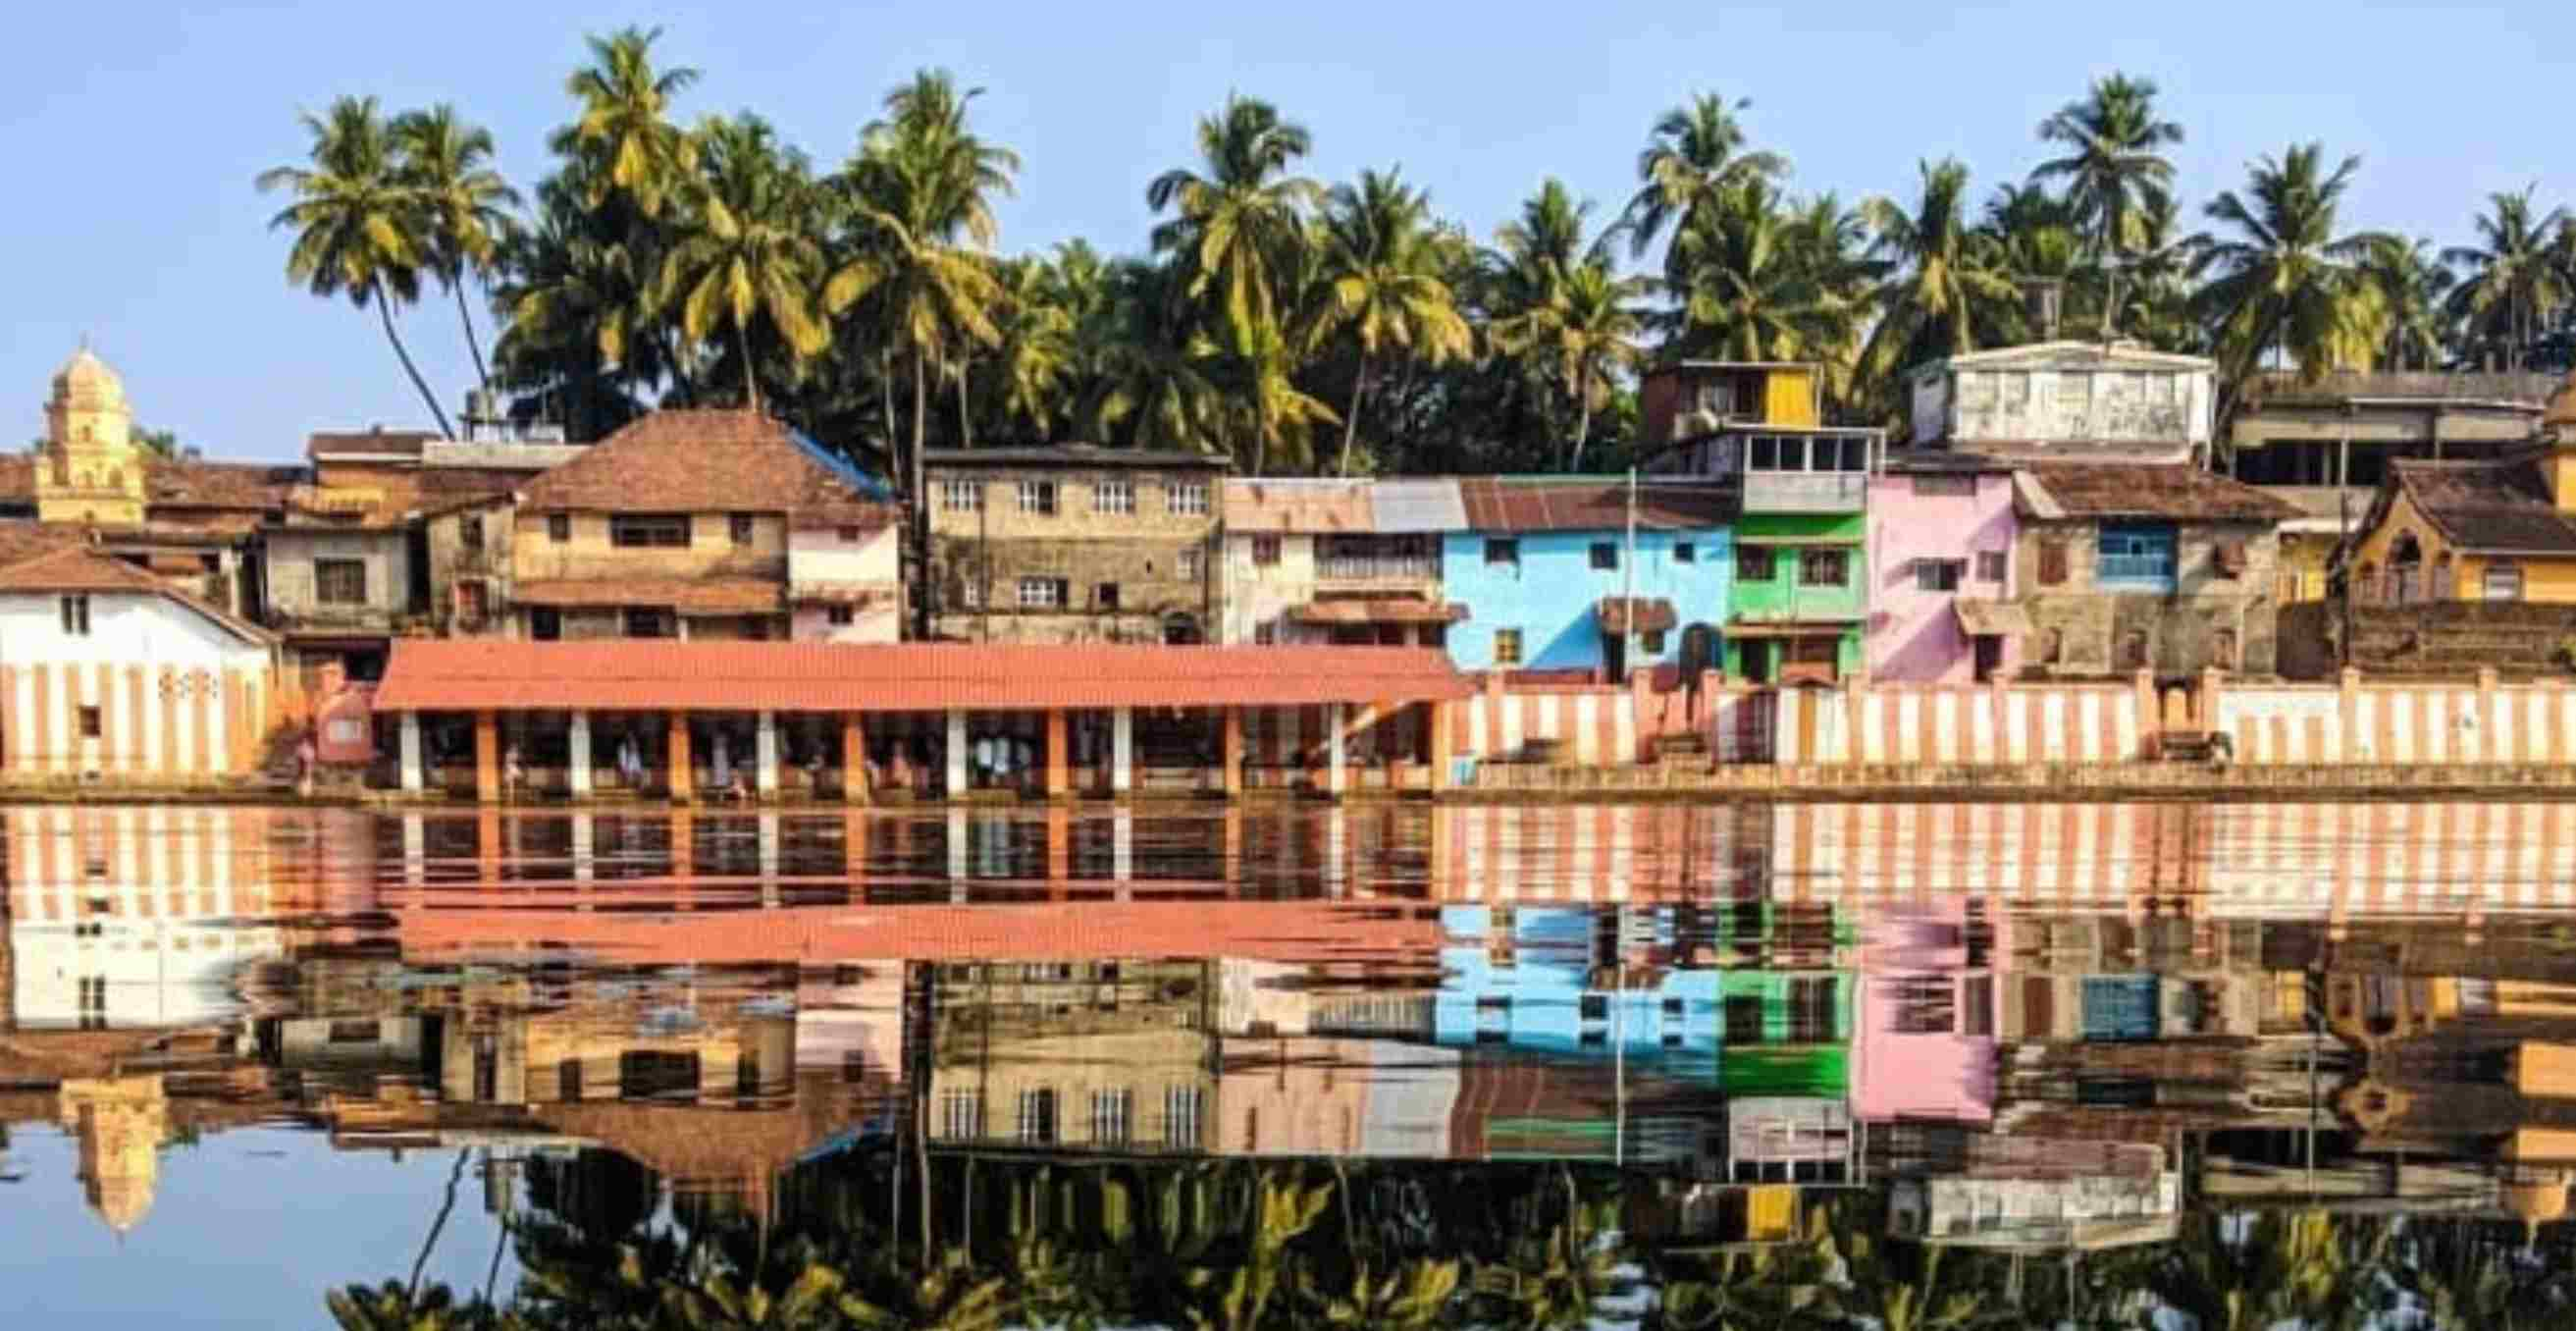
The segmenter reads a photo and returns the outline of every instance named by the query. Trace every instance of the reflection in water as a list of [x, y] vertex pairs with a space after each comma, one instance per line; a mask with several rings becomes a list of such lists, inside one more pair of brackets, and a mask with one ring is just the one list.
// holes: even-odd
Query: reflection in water
[[[606, 815], [63, 807], [2, 810], [8, 941], [0, 956], [0, 1123], [71, 1138], [69, 1177], [26, 1176], [15, 1224], [52, 1223], [77, 1204], [122, 1235], [148, 1225], [171, 1145], [262, 1122], [310, 1129], [307, 1150], [408, 1157], [425, 1171], [424, 1243], [365, 1270], [307, 1272], [349, 1324], [395, 1323], [439, 1297], [459, 1323], [510, 1309], [529, 1325], [728, 1324], [751, 1285], [858, 1325], [1525, 1324], [1865, 1324], [1957, 1296], [1999, 1319], [2270, 1324], [2364, 1300], [2404, 1318], [2509, 1297], [2562, 1316], [2576, 1069], [2576, 804], [1444, 806], [1261, 806]], [[462, 1191], [505, 1225], [484, 1290], [419, 1278]]]

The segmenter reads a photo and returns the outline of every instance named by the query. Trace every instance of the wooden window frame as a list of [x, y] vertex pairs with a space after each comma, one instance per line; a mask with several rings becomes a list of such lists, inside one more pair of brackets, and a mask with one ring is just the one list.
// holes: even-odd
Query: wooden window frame
[[693, 544], [694, 526], [691, 515], [686, 513], [620, 513], [610, 515], [610, 545], [618, 549], [688, 549]]

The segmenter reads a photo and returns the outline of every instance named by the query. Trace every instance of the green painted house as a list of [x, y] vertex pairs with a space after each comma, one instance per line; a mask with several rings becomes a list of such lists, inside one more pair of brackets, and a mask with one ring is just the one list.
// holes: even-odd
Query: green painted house
[[1759, 683], [1830, 682], [1860, 670], [1868, 600], [1864, 515], [1857, 513], [1747, 513], [1740, 518], [1736, 529], [1735, 574], [1730, 593], [1725, 666], [1727, 675]]

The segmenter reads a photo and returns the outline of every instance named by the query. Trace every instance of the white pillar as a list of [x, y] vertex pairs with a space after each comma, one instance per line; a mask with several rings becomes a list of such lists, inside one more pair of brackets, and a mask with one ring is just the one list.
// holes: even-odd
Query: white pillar
[[[1113, 794], [1128, 794], [1133, 788], [1133, 708], [1121, 706], [1112, 710], [1112, 775], [1111, 782]], [[1122, 869], [1120, 877], [1125, 876]]]
[[778, 793], [780, 748], [777, 731], [775, 711], [764, 710], [757, 713], [756, 746], [756, 784], [758, 793], [763, 797], [773, 797]]
[[419, 712], [406, 711], [399, 716], [400, 778], [401, 790], [407, 794], [421, 794], [425, 787], [423, 760], [423, 739]]
[[589, 713], [577, 710], [571, 713], [568, 738], [569, 784], [570, 793], [575, 799], [586, 798], [592, 793], [593, 781], [592, 736]]
[[[402, 834], [404, 857], [404, 882], [408, 887], [422, 887], [425, 883], [426, 858], [425, 843], [425, 822], [422, 815], [416, 812], [403, 815]], [[172, 881], [165, 877], [158, 881]], [[166, 840], [156, 844], [167, 845]]]
[[[963, 904], [967, 897], [968, 851], [968, 826], [966, 809], [961, 805], [952, 807], [948, 812], [946, 831], [948, 874], [951, 884], [951, 901]], [[954, 718], [961, 714], [951, 713]]]
[[1345, 703], [1327, 703], [1327, 720], [1329, 745], [1328, 792], [1337, 798], [1346, 792], [1347, 780], [1346, 744], [1347, 740]]
[[1346, 894], [1345, 858], [1347, 842], [1346, 812], [1337, 806], [1327, 813], [1327, 833], [1323, 878], [1327, 896], [1339, 898]]
[[1120, 806], [1113, 814], [1113, 878], [1117, 884], [1117, 899], [1125, 900], [1132, 886], [1134, 837], [1134, 814], [1128, 809]]
[[950, 800], [961, 798], [966, 791], [967, 751], [967, 734], [966, 713], [962, 710], [950, 710], [946, 715], [945, 766], [946, 795]]
[[782, 903], [782, 886], [780, 878], [782, 851], [782, 829], [780, 816], [774, 812], [763, 812], [758, 821], [758, 859], [761, 878], [760, 890], [763, 907], [776, 907]]
[[[584, 883], [592, 882], [595, 877], [595, 818], [588, 813], [575, 813], [571, 820], [571, 835], [574, 881]], [[586, 736], [586, 727], [574, 733]], [[587, 909], [589, 904], [585, 900], [583, 908]]]

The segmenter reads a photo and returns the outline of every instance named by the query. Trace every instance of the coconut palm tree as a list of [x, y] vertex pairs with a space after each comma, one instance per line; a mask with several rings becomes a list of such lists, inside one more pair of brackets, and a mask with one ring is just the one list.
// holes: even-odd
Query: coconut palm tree
[[1577, 431], [1566, 463], [1569, 471], [1579, 470], [1593, 414], [1614, 387], [1616, 376], [1638, 364], [1643, 357], [1637, 339], [1645, 324], [1638, 304], [1648, 290], [1646, 278], [1616, 276], [1605, 258], [1593, 258], [1551, 275], [1550, 284], [1533, 304], [1494, 321], [1489, 334], [1498, 349], [1544, 367], [1577, 410]]
[[1218, 386], [1222, 356], [1212, 336], [1192, 326], [1179, 312], [1185, 279], [1167, 267], [1128, 261], [1113, 268], [1110, 324], [1115, 334], [1103, 344], [1098, 382], [1080, 413], [1098, 435], [1137, 447], [1214, 453], [1223, 449], [1225, 395]]
[[[1623, 211], [1620, 225], [1627, 233], [1633, 257], [1642, 257], [1667, 227], [1677, 234], [1711, 226], [1713, 217], [1724, 212], [1747, 185], [1774, 180], [1788, 172], [1787, 160], [1775, 152], [1746, 150], [1749, 141], [1738, 116], [1751, 105], [1746, 98], [1730, 103], [1716, 94], [1699, 94], [1685, 105], [1670, 109], [1656, 122], [1636, 164], [1640, 187]], [[1669, 248], [1666, 263], [1666, 279], [1678, 287], [1679, 275]]]
[[658, 382], [664, 375], [662, 318], [648, 296], [652, 273], [638, 271], [632, 249], [582, 211], [559, 182], [540, 186], [535, 224], [513, 235], [502, 250], [492, 299], [505, 318], [494, 348], [494, 366], [505, 385], [519, 392], [563, 397], [559, 405], [584, 438], [599, 438], [642, 411], [631, 390]]
[[1442, 275], [1442, 258], [1424, 194], [1403, 185], [1396, 172], [1364, 171], [1357, 184], [1333, 189], [1321, 228], [1326, 302], [1310, 322], [1316, 341], [1347, 332], [1359, 354], [1341, 449], [1339, 473], [1348, 477], [1362, 400], [1379, 357], [1388, 352], [1438, 365], [1470, 354], [1473, 335]]
[[1840, 1245], [1845, 1281], [1830, 1296], [1840, 1325], [1877, 1331], [1957, 1331], [2007, 1320], [2002, 1311], [1988, 1306], [1986, 1294], [1945, 1259], [1945, 1249], [1939, 1245], [1891, 1244], [1857, 1233]]
[[691, 192], [686, 218], [665, 258], [654, 289], [658, 304], [678, 310], [682, 329], [692, 342], [705, 342], [729, 329], [742, 359], [746, 408], [757, 413], [762, 406], [751, 337], [755, 323], [762, 321], [784, 341], [792, 368], [829, 345], [829, 331], [813, 306], [825, 263], [821, 245], [812, 229], [814, 184], [800, 153], [781, 147], [768, 123], [747, 115], [734, 119], [710, 118], [695, 134], [704, 170]]
[[2215, 328], [2220, 363], [2231, 379], [2240, 379], [2269, 351], [2284, 352], [2312, 379], [2334, 366], [2365, 364], [2381, 330], [2377, 301], [2355, 267], [2376, 241], [2373, 232], [2337, 234], [2338, 209], [2360, 161], [2348, 156], [2329, 171], [2320, 144], [2293, 145], [2277, 158], [2267, 156], [2251, 168], [2246, 191], [2226, 191], [2206, 207], [2207, 214], [2234, 232], [2207, 244], [2206, 261], [2213, 275], [2195, 297], [2203, 319]]
[[1459, 1262], [1416, 1259], [1379, 1272], [1366, 1260], [1355, 1265], [1348, 1284], [1336, 1291], [1309, 1290], [1308, 1301], [1326, 1326], [1374, 1328], [1384, 1331], [1428, 1331], [1452, 1324], [1461, 1270]]
[[2150, 1276], [2149, 1289], [2166, 1310], [2188, 1322], [2193, 1331], [2263, 1331], [2325, 1309], [2337, 1290], [2338, 1255], [2331, 1216], [2319, 1211], [2294, 1213], [2269, 1212], [2251, 1219], [2206, 1213], [2191, 1218], [2184, 1237], [2168, 1251], [2167, 1262]]
[[2489, 210], [2474, 220], [2480, 243], [2444, 249], [2441, 260], [2461, 272], [2461, 279], [2449, 294], [2449, 311], [2470, 337], [2489, 343], [2503, 342], [2508, 369], [2521, 370], [2530, 344], [2570, 302], [2570, 276], [2558, 260], [2558, 250], [2568, 232], [2569, 213], [2559, 206], [2539, 213], [2533, 201], [2534, 187], [2527, 186], [2522, 192], [2490, 194]]
[[880, 1270], [858, 1288], [846, 1288], [838, 1295], [837, 1308], [846, 1323], [863, 1331], [998, 1331], [1009, 1308], [1004, 1279], [977, 1271], [968, 1253], [950, 1248], [926, 1260], [917, 1273], [893, 1262], [882, 1263]]
[[288, 279], [322, 298], [345, 295], [360, 309], [375, 306], [390, 344], [443, 434], [453, 437], [454, 430], [395, 329], [392, 305], [417, 301], [422, 270], [432, 257], [425, 212], [416, 189], [404, 178], [394, 136], [373, 97], [341, 97], [319, 115], [305, 113], [299, 117], [310, 138], [308, 165], [281, 166], [262, 172], [255, 181], [260, 191], [284, 190], [293, 200], [271, 218], [270, 229], [295, 232], [286, 270]]
[[1819, 353], [1833, 341], [1842, 311], [1838, 293], [1828, 285], [1830, 267], [1813, 248], [1839, 232], [1815, 230], [1818, 220], [1787, 212], [1770, 186], [1758, 180], [1731, 191], [1722, 207], [1697, 214], [1673, 238], [1669, 266], [1674, 275], [1668, 290], [1681, 301], [1677, 328], [1664, 353], [1740, 360], [1802, 359]]
[[467, 281], [489, 281], [501, 245], [516, 226], [513, 211], [521, 204], [520, 196], [491, 165], [495, 144], [488, 130], [464, 121], [449, 104], [397, 116], [391, 128], [399, 161], [397, 171], [427, 216], [422, 230], [428, 269], [454, 297], [479, 383], [488, 390], [490, 378], [465, 295]]
[[2441, 362], [2448, 344], [2449, 321], [2445, 316], [2446, 298], [2453, 285], [2453, 274], [2442, 264], [2429, 239], [2408, 241], [2390, 235], [2370, 244], [2359, 265], [2362, 278], [2377, 294], [2386, 319], [2386, 330], [2377, 354], [2381, 364], [2391, 370], [2433, 369]]
[[325, 1293], [325, 1306], [341, 1331], [463, 1331], [494, 1326], [499, 1319], [495, 1310], [487, 1301], [472, 1298], [460, 1305], [446, 1286], [434, 1284], [424, 1289], [407, 1289], [403, 1284], [389, 1280], [374, 1289], [355, 1284]]
[[594, 63], [568, 77], [565, 90], [581, 105], [576, 121], [555, 135], [555, 151], [566, 156], [584, 155], [601, 165], [588, 179], [590, 206], [600, 207], [613, 193], [624, 195], [645, 218], [658, 217], [666, 200], [694, 170], [698, 143], [669, 118], [670, 100], [698, 80], [699, 71], [688, 66], [656, 71], [650, 53], [662, 30], [628, 26], [607, 37], [591, 36], [587, 41]]
[[1001, 290], [1001, 339], [995, 355], [997, 405], [1003, 421], [1024, 427], [1041, 439], [1052, 438], [1052, 426], [1065, 414], [1064, 387], [1073, 370], [1075, 322], [1071, 310], [1055, 301], [1056, 281], [1049, 264], [1043, 259], [1025, 258], [999, 264], [997, 280]]
[[2030, 175], [2034, 183], [2063, 182], [2074, 223], [2085, 231], [2111, 294], [2102, 304], [2102, 332], [2109, 335], [2117, 308], [2118, 266], [2141, 239], [2135, 222], [2142, 213], [2170, 199], [2174, 167], [2160, 150], [2183, 142], [2182, 126], [2158, 117], [2153, 103], [2158, 90], [2154, 81], [2115, 73], [2094, 82], [2085, 98], [2069, 103], [2040, 124], [2040, 140], [2065, 146], [2065, 154], [2039, 164]]
[[1874, 235], [1873, 254], [1891, 269], [1877, 293], [1881, 314], [1863, 356], [1868, 374], [1883, 384], [1907, 367], [1924, 360], [1977, 350], [1983, 330], [1993, 327], [2014, 302], [2015, 288], [1993, 241], [1970, 226], [1965, 217], [1969, 170], [1955, 159], [1919, 163], [1920, 189], [1917, 201], [1910, 209], [1886, 197], [1870, 199], [1861, 209]]

